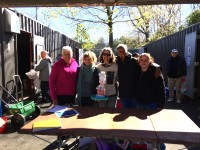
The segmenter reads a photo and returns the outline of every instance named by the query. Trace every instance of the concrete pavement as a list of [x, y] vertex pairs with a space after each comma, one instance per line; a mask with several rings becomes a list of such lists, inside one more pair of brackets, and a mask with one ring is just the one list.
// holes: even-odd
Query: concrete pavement
[[[9, 150], [14, 150], [12, 149], [19, 150], [53, 150], [57, 148], [52, 144], [49, 143], [55, 143], [57, 139], [57, 137], [53, 136], [38, 136], [39, 138], [34, 137], [36, 136], [22, 134], [18, 134], [16, 129], [11, 126], [10, 121], [9, 121], [6, 132], [5, 133], [0, 135], [0, 149]], [[183, 100], [181, 104], [178, 104], [174, 102], [166, 102], [166, 109], [182, 109], [200, 128], [200, 120], [198, 120], [198, 111], [199, 105], [196, 101], [186, 98], [188, 99]], [[169, 150], [200, 150], [200, 147], [197, 147], [187, 148], [191, 146], [187, 145], [169, 144], [168, 144], [166, 144], [166, 149]], [[45, 111], [48, 107], [49, 104], [40, 104], [42, 111]], [[41, 140], [41, 139], [45, 139], [46, 141]]]

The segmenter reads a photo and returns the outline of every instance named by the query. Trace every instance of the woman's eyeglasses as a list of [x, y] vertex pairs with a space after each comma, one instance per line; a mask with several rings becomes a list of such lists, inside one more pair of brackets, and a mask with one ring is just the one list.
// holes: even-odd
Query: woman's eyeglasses
[[111, 54], [104, 53], [101, 55], [106, 56], [111, 56]]

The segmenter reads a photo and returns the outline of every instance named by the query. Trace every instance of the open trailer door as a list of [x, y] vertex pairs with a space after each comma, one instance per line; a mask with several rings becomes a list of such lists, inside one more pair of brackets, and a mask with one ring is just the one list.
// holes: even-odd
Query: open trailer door
[[44, 49], [44, 37], [33, 35], [33, 61], [34, 65], [38, 63], [41, 57], [40, 56], [41, 51]]
[[[33, 65], [33, 68], [36, 68], [34, 67], [37, 63], [38, 65], [38, 63], [41, 58], [40, 54], [41, 52], [44, 48], [44, 37], [39, 36], [35, 35], [33, 35], [33, 63], [32, 61]], [[33, 91], [34, 91], [33, 93], [34, 97], [36, 97], [40, 95], [40, 82], [39, 78], [38, 78], [34, 80], [33, 85], [34, 85], [33, 88], [34, 88]]]
[[185, 38], [185, 57], [187, 68], [187, 74], [186, 79], [187, 89], [186, 96], [190, 97], [192, 100], [195, 96], [196, 89], [195, 85], [195, 81], [196, 67], [197, 66], [196, 59], [196, 44], [197, 34], [196, 32], [192, 32], [192, 33], [186, 35]]

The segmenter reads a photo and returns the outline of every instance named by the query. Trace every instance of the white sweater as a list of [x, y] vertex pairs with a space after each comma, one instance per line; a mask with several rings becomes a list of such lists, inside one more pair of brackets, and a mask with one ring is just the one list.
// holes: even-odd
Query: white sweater
[[112, 63], [107, 66], [103, 65], [105, 64], [100, 63], [95, 67], [97, 67], [99, 72], [104, 71], [106, 74], [106, 81], [105, 88], [106, 92], [105, 90], [105, 95], [108, 96], [116, 95], [116, 89], [115, 84], [118, 78], [118, 65], [116, 63]]

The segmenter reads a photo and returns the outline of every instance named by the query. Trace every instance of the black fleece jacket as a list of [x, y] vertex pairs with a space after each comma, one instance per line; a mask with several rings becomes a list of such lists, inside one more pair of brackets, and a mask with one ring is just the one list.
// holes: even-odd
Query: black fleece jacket
[[139, 66], [136, 59], [134, 59], [131, 55], [127, 55], [124, 61], [121, 60], [120, 57], [117, 57], [118, 71], [119, 90], [119, 97], [122, 98], [122, 97], [125, 98], [135, 97], [136, 81], [136, 72], [138, 71], [139, 67]]
[[136, 76], [137, 80], [136, 93], [138, 102], [142, 104], [149, 104], [155, 102], [157, 103], [157, 107], [160, 108], [164, 108], [165, 98], [165, 85], [162, 73], [159, 77], [155, 78], [154, 74], [155, 72], [156, 67], [152, 66], [150, 66], [146, 72], [139, 71]]

